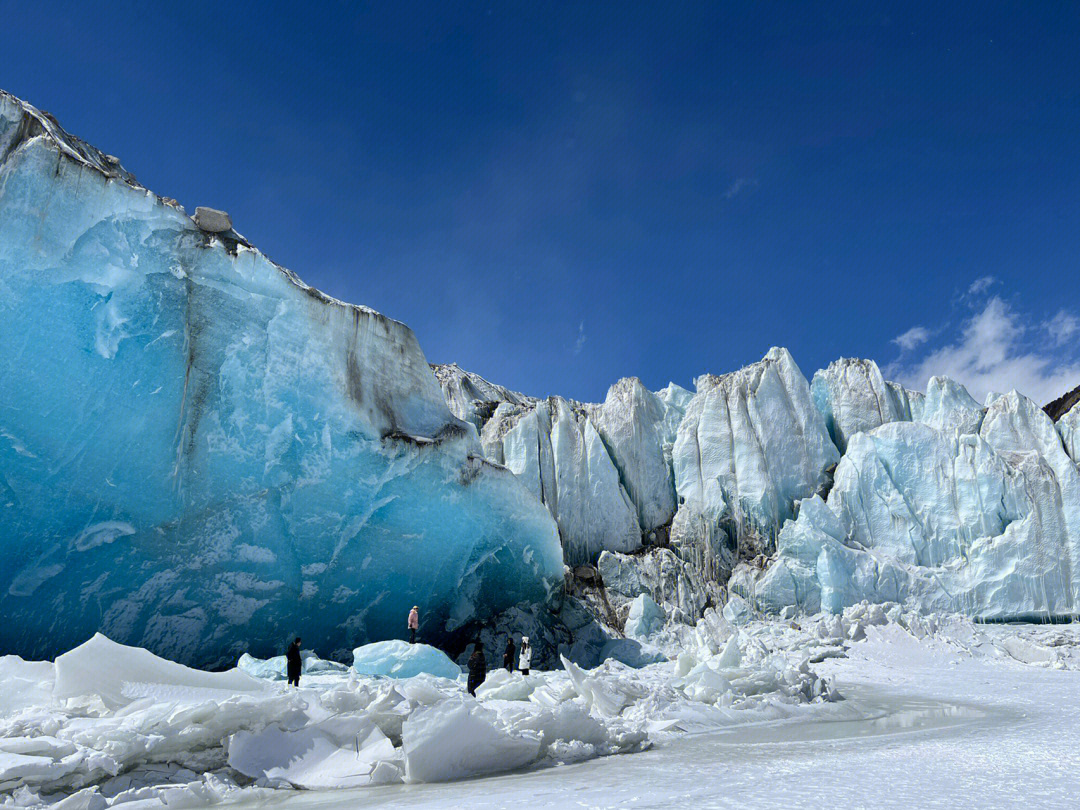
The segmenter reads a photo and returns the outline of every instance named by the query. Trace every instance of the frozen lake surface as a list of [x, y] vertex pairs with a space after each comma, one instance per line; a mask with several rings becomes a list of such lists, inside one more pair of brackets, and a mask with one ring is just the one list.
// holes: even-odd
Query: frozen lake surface
[[951, 644], [918, 642], [897, 633], [872, 633], [868, 641], [854, 646], [847, 657], [818, 665], [836, 676], [848, 699], [846, 709], [858, 719], [798, 719], [674, 738], [640, 754], [609, 757], [577, 764], [452, 783], [378, 787], [334, 793], [293, 792], [243, 806], [302, 808], [391, 807], [570, 807], [599, 808], [724, 807], [763, 808], [924, 808], [928, 807], [1059, 808], [1074, 806], [1080, 785], [1080, 672], [1041, 668], [1001, 659], [990, 660]]

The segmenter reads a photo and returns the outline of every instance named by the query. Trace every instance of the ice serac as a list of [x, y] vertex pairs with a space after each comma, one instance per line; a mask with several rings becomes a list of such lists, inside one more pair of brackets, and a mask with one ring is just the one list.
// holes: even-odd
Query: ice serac
[[560, 587], [563, 563], [555, 522], [515, 476], [485, 460], [473, 432], [451, 412], [411, 330], [369, 309], [332, 300], [266, 259], [234, 231], [213, 235], [200, 230], [179, 207], [143, 189], [117, 162], [67, 134], [48, 116], [6, 94], [0, 94], [0, 427], [0, 504], [5, 564], [0, 572], [0, 648], [40, 658], [74, 646], [98, 631], [190, 664], [225, 664], [249, 648], [260, 656], [275, 653], [284, 634], [300, 630], [338, 658], [363, 641], [400, 635], [408, 609], [422, 595], [429, 639], [522, 602], [546, 602]]
[[441, 386], [451, 412], [458, 418], [474, 425], [478, 433], [500, 403], [508, 403], [520, 406], [528, 405], [532, 401], [529, 397], [492, 383], [480, 376], [463, 370], [455, 364], [433, 364], [432, 369]]
[[603, 550], [631, 551], [641, 546], [641, 530], [634, 505], [621, 484], [619, 475], [595, 426], [585, 413], [567, 400], [553, 397], [551, 440], [554, 463], [556, 498], [555, 516], [563, 539], [565, 556], [571, 564], [594, 561]]
[[[636, 422], [628, 426], [624, 415], [614, 415], [605, 422], [603, 406], [585, 405], [559, 396], [540, 400], [502, 388], [454, 365], [434, 367], [450, 407], [475, 421], [486, 458], [511, 470], [549, 511], [557, 523], [566, 561], [573, 565], [596, 561], [602, 550], [631, 551], [642, 546], [641, 511], [664, 524], [666, 519], [654, 517], [673, 510], [673, 503], [662, 503], [665, 469], [663, 437], [667, 435], [672, 408], [642, 387], [656, 419], [648, 424], [649, 439], [631, 447], [622, 442], [625, 433], [640, 428]], [[638, 503], [628, 492], [614, 452], [614, 446], [624, 453], [631, 479], [641, 499]], [[599, 430], [606, 425], [616, 444], [608, 447]]]
[[1062, 416], [1056, 423], [1057, 430], [1061, 436], [1066, 452], [1075, 463], [1080, 464], [1080, 402]]
[[[955, 611], [986, 619], [1054, 618], [1075, 615], [1079, 601], [1076, 577], [1080, 539], [1080, 475], [1065, 451], [1050, 419], [1033, 402], [1014, 392], [994, 399], [976, 433], [959, 433], [955, 419], [944, 419], [939, 429], [923, 423], [892, 423], [854, 437], [836, 471], [827, 503], [818, 497], [802, 502], [798, 518], [784, 525], [777, 540], [777, 557], [763, 575], [740, 569], [732, 586], [753, 595], [760, 607], [774, 611], [792, 603], [812, 612], [821, 609], [837, 612], [860, 601], [907, 603], [920, 610]], [[935, 395], [928, 394], [926, 415], [933, 419]], [[947, 410], [971, 413], [972, 407], [961, 398], [961, 408]], [[940, 385], [943, 394], [953, 386]]]
[[773, 347], [762, 361], [727, 375], [702, 377], [679, 428], [673, 451], [673, 465], [679, 505], [672, 529], [672, 544], [685, 559], [691, 560], [711, 578], [724, 582], [741, 552], [767, 551], [784, 521], [794, 516], [796, 502], [828, 487], [832, 470], [840, 457], [812, 398], [809, 385], [787, 350]]
[[928, 382], [925, 400], [917, 420], [945, 433], [970, 434], [978, 432], [985, 412], [984, 408], [972, 398], [964, 386], [946, 377], [934, 376]]
[[823, 417], [830, 435], [840, 452], [845, 452], [852, 436], [890, 422], [912, 420], [908, 394], [901, 386], [885, 381], [875, 361], [851, 358], [841, 358], [814, 374], [811, 384], [812, 399]]
[[[681, 421], [681, 411], [677, 411], [678, 406], [670, 406], [659, 396], [647, 390], [638, 378], [624, 378], [610, 388], [604, 403], [593, 409], [591, 416], [617, 468], [628, 495], [636, 507], [641, 530], [648, 533], [670, 522], [675, 514], [676, 496], [670, 457], [673, 440], [671, 422]], [[680, 419], [674, 420], [669, 416], [675, 409]]]

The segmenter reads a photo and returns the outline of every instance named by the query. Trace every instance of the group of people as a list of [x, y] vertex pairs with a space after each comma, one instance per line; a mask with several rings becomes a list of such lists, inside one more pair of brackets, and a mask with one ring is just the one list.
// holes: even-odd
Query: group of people
[[[519, 671], [526, 676], [530, 673], [532, 650], [528, 636], [522, 636], [520, 653], [516, 648], [512, 637], [508, 637], [503, 658], [503, 668], [510, 672], [514, 671], [516, 658]], [[486, 680], [487, 670], [487, 665], [483, 650], [483, 642], [477, 640], [474, 644], [474, 650], [468, 660], [467, 666], [468, 670], [467, 689], [470, 695], [476, 696], [476, 689]]]
[[[514, 671], [516, 659], [518, 670], [526, 677], [530, 672], [532, 649], [528, 636], [522, 636], [520, 652], [516, 647], [512, 637], [508, 637], [503, 657], [503, 668], [510, 672]], [[487, 663], [483, 651], [483, 643], [477, 639], [467, 664], [468, 672], [467, 688], [470, 694], [474, 696], [477, 688], [485, 681], [487, 673]], [[288, 684], [298, 687], [302, 669], [302, 661], [300, 649], [301, 637], [297, 636], [289, 646], [286, 653], [286, 660]], [[408, 614], [407, 625], [410, 644], [416, 643], [419, 626], [419, 607], [414, 605]]]

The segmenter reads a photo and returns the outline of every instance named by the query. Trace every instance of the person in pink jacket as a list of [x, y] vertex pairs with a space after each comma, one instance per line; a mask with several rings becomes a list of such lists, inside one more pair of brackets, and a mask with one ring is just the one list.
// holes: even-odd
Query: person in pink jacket
[[409, 643], [415, 643], [419, 624], [418, 606], [414, 605], [411, 610], [408, 616], [408, 620], [407, 624], [409, 632]]

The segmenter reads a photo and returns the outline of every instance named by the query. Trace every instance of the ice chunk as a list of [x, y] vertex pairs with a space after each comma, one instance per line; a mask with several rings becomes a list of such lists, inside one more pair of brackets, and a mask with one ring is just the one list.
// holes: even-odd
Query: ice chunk
[[[285, 680], [287, 676], [287, 663], [284, 655], [264, 660], [256, 658], [246, 653], [238, 659], [237, 668], [255, 677], [271, 680]], [[309, 674], [346, 671], [349, 667], [340, 663], [321, 659], [313, 651], [305, 650], [301, 652], [302, 664], [302, 674]]]
[[409, 678], [424, 673], [443, 678], [457, 679], [461, 672], [461, 668], [442, 651], [430, 645], [417, 643], [413, 644], [400, 640], [390, 640], [361, 646], [353, 651], [354, 658], [353, 667], [358, 673], [365, 675], [399, 678]]
[[631, 602], [624, 629], [625, 633], [629, 636], [640, 638], [647, 638], [662, 629], [666, 620], [666, 616], [662, 608], [646, 594], [641, 594]]
[[413, 712], [402, 726], [402, 748], [405, 760], [405, 777], [407, 782], [437, 782], [516, 769], [535, 761], [540, 753], [541, 736], [537, 733], [528, 731], [512, 731], [499, 724], [497, 714], [480, 706], [472, 698], [458, 697]]
[[375, 776], [376, 767], [382, 763], [393, 765], [400, 759], [391, 742], [370, 719], [359, 715], [334, 717], [317, 725], [289, 732], [273, 725], [256, 732], [241, 731], [229, 738], [228, 759], [229, 766], [249, 777], [285, 781], [297, 787], [312, 789], [324, 789], [358, 787], [374, 783], [383, 784], [388, 781], [385, 771]]
[[0, 692], [0, 719], [13, 715], [30, 706], [47, 706], [54, 702], [52, 696], [55, 678], [55, 668], [53, 662], [41, 661], [26, 661], [15, 655], [0, 656], [0, 683], [4, 684]]
[[57, 658], [55, 664], [56, 677], [53, 693], [57, 700], [90, 695], [98, 696], [108, 708], [119, 708], [141, 698], [152, 697], [158, 700], [170, 699], [191, 701], [226, 698], [238, 694], [264, 694], [269, 686], [242, 671], [209, 672], [193, 669], [159, 657], [144, 649], [117, 644], [101, 634], [95, 634], [90, 640]]

